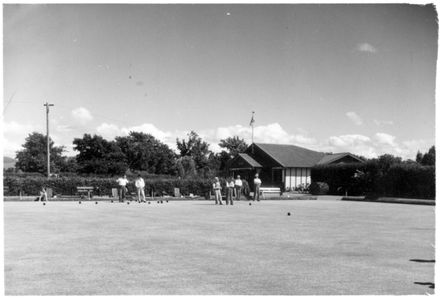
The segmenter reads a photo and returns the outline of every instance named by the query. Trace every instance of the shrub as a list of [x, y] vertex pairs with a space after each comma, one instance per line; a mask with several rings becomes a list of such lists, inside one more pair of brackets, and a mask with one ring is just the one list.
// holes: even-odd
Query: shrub
[[329, 190], [329, 187], [327, 183], [323, 182], [312, 182], [309, 187], [309, 190], [312, 195], [324, 195], [328, 194]]

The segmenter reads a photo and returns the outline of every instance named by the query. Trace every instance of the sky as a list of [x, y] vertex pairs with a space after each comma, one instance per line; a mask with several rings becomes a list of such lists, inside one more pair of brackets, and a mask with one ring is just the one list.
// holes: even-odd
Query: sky
[[254, 142], [291, 144], [323, 152], [348, 152], [370, 158], [387, 153], [407, 159], [414, 159], [417, 151], [426, 152], [435, 142], [435, 96], [437, 45], [437, 13], [433, 6], [398, 4], [342, 4], [338, 5], [262, 4], [175, 4], [171, 5], [149, 4], [60, 4], [56, 5], [4, 4], [3, 9], [3, 156], [14, 157], [30, 133], [35, 131], [46, 134], [46, 118], [45, 101], [54, 104], [49, 113], [50, 135], [56, 145], [66, 146], [66, 155], [75, 155], [72, 140], [86, 133], [100, 135], [109, 140], [136, 131], [148, 133], [175, 149], [177, 138], [183, 139], [192, 129], [209, 143], [212, 151], [219, 152], [219, 140], [236, 135], [251, 144], [250, 116], [255, 112]]

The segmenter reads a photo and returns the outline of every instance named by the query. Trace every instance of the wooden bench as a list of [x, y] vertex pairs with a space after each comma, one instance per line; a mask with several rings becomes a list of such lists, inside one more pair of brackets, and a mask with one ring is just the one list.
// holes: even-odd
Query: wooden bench
[[91, 199], [93, 195], [92, 192], [94, 191], [94, 187], [80, 186], [78, 186], [77, 189], [78, 194], [81, 196], [81, 199], [84, 198], [85, 194], [87, 194], [88, 201], [89, 200]]
[[275, 194], [279, 196], [281, 196], [282, 193], [280, 188], [278, 187], [260, 187], [260, 194], [264, 199], [266, 194]]

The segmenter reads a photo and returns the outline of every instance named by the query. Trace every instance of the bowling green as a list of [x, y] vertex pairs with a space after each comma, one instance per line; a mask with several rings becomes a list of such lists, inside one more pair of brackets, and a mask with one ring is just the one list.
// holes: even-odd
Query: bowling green
[[6, 295], [192, 295], [386, 295], [433, 294], [435, 247], [435, 208], [431, 206], [341, 201], [336, 197], [320, 197], [316, 200], [263, 201], [250, 205], [243, 200], [232, 206], [215, 206], [212, 201], [172, 201], [162, 204], [130, 204], [103, 202], [50, 202], [45, 206], [37, 202], [4, 202], [4, 286]]

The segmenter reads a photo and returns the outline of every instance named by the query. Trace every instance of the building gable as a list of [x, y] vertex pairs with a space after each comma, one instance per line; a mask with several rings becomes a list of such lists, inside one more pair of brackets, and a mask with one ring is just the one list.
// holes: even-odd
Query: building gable
[[246, 151], [244, 152], [247, 154], [252, 157], [257, 161], [264, 167], [284, 167], [284, 165], [278, 161], [268, 152], [264, 150], [258, 146], [254, 143], [255, 144], [250, 145]]
[[230, 170], [237, 169], [245, 169], [262, 168], [262, 165], [256, 161], [251, 157], [248, 155], [244, 153], [240, 153], [230, 162], [228, 167]]
[[329, 154], [324, 156], [317, 164], [318, 165], [338, 164], [341, 163], [360, 163], [364, 162], [363, 160], [349, 153], [338, 153], [336, 154]]

